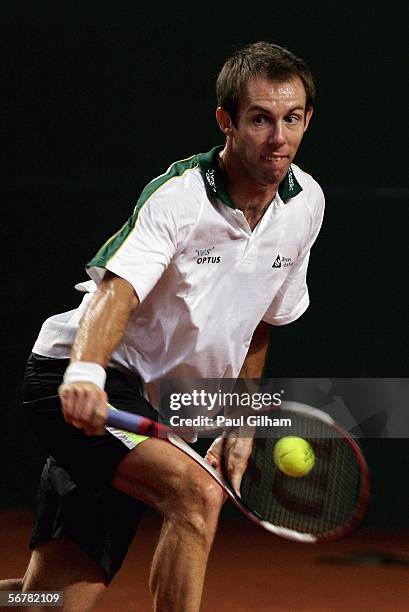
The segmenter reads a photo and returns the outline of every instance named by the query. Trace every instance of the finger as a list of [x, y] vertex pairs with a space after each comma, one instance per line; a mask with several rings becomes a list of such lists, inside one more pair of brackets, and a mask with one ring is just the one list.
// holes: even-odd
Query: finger
[[79, 412], [78, 420], [87, 435], [99, 435], [105, 433], [105, 426], [108, 414], [106, 393], [99, 390], [96, 394], [95, 390], [88, 390], [88, 393], [84, 393], [82, 400], [82, 408], [80, 414]]
[[205, 456], [205, 461], [207, 461], [212, 467], [216, 469], [219, 467], [220, 463], [219, 457], [208, 451]]
[[90, 389], [81, 385], [76, 384], [73, 388], [74, 400], [71, 414], [72, 418], [83, 423], [87, 423], [93, 411], [92, 405], [95, 400], [95, 393], [94, 389]]
[[62, 385], [59, 388], [59, 393], [61, 405], [62, 410], [64, 418], [67, 423], [72, 423], [73, 420], [75, 420], [75, 412], [76, 400], [77, 402], [74, 386]]
[[70, 417], [72, 413], [74, 400], [74, 396], [72, 390], [66, 385], [61, 385], [58, 389], [61, 404], [61, 408], [63, 413], [63, 416], [66, 422], [70, 422]]
[[85, 389], [78, 389], [75, 391], [76, 397], [75, 406], [74, 408], [73, 417], [84, 425], [92, 425], [94, 420], [96, 401], [94, 394], [89, 392], [89, 390]]
[[217, 469], [220, 467], [220, 457], [223, 437], [219, 436], [211, 445], [207, 451], [205, 456], [205, 460], [213, 467]]
[[93, 427], [97, 434], [105, 434], [105, 426], [107, 421], [108, 415], [107, 400], [107, 396], [104, 392], [102, 396], [99, 400], [96, 406], [93, 421]]
[[241, 498], [241, 491], [240, 493], [241, 484], [247, 465], [247, 461], [241, 454], [236, 452], [232, 452], [229, 456], [228, 467], [227, 471], [228, 471], [230, 481], [233, 489], [236, 494]]
[[85, 384], [75, 383], [71, 385], [61, 385], [59, 390], [64, 418], [67, 422], [78, 428], [86, 430], [88, 434], [99, 433], [104, 433], [104, 426], [106, 422], [108, 412], [107, 407], [107, 395], [104, 391], [92, 384]]
[[231, 476], [230, 480], [231, 484], [232, 487], [237, 496], [241, 498], [241, 491], [240, 493], [241, 484], [243, 476], [243, 472], [241, 472], [235, 471]]
[[75, 420], [71, 420], [71, 424], [80, 429], [83, 429], [87, 435], [101, 435], [105, 434], [105, 428], [106, 420], [96, 409], [91, 411], [87, 419], [83, 418], [79, 421]]

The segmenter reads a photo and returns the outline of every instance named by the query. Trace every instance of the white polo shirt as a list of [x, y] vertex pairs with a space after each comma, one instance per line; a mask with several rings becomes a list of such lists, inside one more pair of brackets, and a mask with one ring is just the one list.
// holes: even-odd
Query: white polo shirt
[[[324, 195], [316, 181], [296, 166], [292, 165], [275, 198], [254, 230], [250, 228], [242, 212], [235, 208], [226, 191], [217, 159], [221, 147], [172, 164], [166, 172], [148, 184], [142, 192], [133, 214], [124, 226], [107, 241], [86, 267], [93, 282], [81, 283], [77, 288], [88, 291], [94, 291], [107, 269], [131, 283], [141, 303], [132, 314], [122, 341], [112, 356], [112, 361], [138, 372], [146, 383], [157, 383], [163, 378], [236, 378], [240, 372], [254, 331], [261, 319], [273, 325], [287, 324], [298, 318], [308, 308], [309, 300], [306, 277], [310, 249], [320, 229], [324, 208]], [[90, 298], [89, 292], [78, 309], [51, 317], [43, 325], [33, 351], [49, 357], [68, 357], [81, 318]]]

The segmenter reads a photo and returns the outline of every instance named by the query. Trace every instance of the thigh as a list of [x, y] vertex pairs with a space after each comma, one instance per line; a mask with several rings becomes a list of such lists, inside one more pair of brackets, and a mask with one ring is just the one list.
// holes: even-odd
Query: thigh
[[[53, 540], [41, 544], [32, 553], [28, 568], [23, 579], [22, 592], [37, 591], [64, 591], [64, 610], [79, 612], [85, 612], [93, 609], [97, 599], [105, 590], [105, 577], [100, 567], [85, 554], [75, 542], [64, 540]], [[32, 609], [39, 610], [39, 606]]]
[[198, 506], [211, 506], [215, 508], [222, 505], [224, 498], [223, 492], [219, 484], [212, 478], [208, 472], [182, 451], [166, 441], [158, 439], [148, 439], [130, 452], [118, 465], [112, 484], [116, 488], [126, 494], [141, 500], [165, 514], [169, 507], [184, 507], [192, 509]]

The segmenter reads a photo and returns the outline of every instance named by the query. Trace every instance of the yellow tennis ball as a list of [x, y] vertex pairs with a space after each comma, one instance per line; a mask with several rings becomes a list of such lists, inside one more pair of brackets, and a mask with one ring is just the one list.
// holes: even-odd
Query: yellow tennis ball
[[313, 468], [315, 461], [315, 455], [310, 445], [305, 439], [293, 436], [287, 436], [278, 440], [274, 448], [274, 461], [278, 468], [285, 474], [292, 477], [301, 477], [307, 475]]

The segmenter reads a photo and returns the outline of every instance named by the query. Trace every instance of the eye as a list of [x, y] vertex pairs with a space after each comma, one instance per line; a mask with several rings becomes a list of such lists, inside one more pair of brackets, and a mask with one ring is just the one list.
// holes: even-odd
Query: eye
[[301, 119], [299, 115], [297, 115], [291, 114], [286, 117], [286, 122], [290, 124], [290, 125], [294, 125], [298, 123], [300, 120]]
[[257, 116], [253, 117], [253, 122], [257, 125], [262, 125], [268, 122], [268, 120], [266, 116], [262, 115], [255, 115]]

